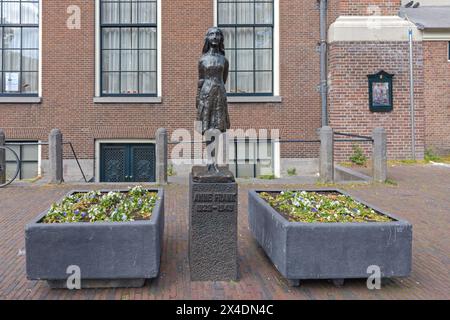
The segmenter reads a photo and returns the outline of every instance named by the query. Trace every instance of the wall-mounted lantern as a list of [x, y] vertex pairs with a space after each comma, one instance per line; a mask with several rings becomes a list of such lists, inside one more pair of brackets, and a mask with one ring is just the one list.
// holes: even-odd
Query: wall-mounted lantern
[[369, 107], [371, 112], [389, 112], [393, 110], [393, 91], [392, 82], [394, 75], [382, 70], [376, 74], [368, 75], [369, 89]]

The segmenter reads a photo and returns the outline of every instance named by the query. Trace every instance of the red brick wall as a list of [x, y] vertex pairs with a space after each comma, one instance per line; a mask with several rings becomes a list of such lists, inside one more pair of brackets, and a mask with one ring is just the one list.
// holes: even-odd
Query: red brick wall
[[[205, 32], [213, 23], [213, 2], [209, 0], [192, 0], [162, 1], [162, 95], [163, 103], [151, 105], [106, 105], [93, 103], [95, 74], [95, 1], [75, 0], [43, 1], [43, 50], [43, 100], [41, 104], [31, 105], [1, 105], [0, 127], [4, 128], [8, 138], [33, 139], [45, 140], [52, 127], [60, 128], [66, 140], [72, 141], [80, 158], [94, 158], [94, 139], [121, 138], [153, 138], [158, 127], [167, 127], [170, 133], [177, 128], [192, 128], [195, 117], [195, 100], [197, 81], [197, 61], [200, 56]], [[317, 139], [316, 130], [320, 125], [320, 98], [317, 88], [319, 81], [319, 54], [316, 49], [319, 38], [319, 13], [315, 1], [301, 0], [294, 7], [290, 1], [280, 1], [280, 72], [281, 78], [280, 89], [283, 102], [274, 104], [230, 104], [232, 128], [280, 128], [282, 139], [302, 138]], [[317, 156], [317, 148], [289, 144], [282, 147], [282, 157]], [[66, 28], [67, 10], [68, 5], [78, 5], [81, 9], [81, 30], [70, 30]]]
[[339, 9], [340, 15], [397, 15], [401, 4], [401, 0], [334, 0], [338, 2]]
[[[333, 43], [330, 48], [330, 78], [331, 84], [329, 97], [330, 111], [330, 125], [337, 131], [366, 135], [370, 135], [375, 127], [383, 127], [387, 130], [388, 142], [388, 158], [393, 159], [411, 158], [411, 145], [409, 83], [409, 47], [407, 42], [350, 42], [346, 43]], [[382, 70], [395, 75], [393, 82], [394, 110], [389, 113], [370, 113], [368, 103], [368, 75]], [[424, 147], [424, 129], [423, 58], [422, 43], [415, 43], [414, 60], [415, 71], [416, 131], [416, 157], [423, 157]], [[352, 152], [351, 143], [337, 143], [335, 151], [338, 160], [347, 160]], [[366, 151], [370, 150], [371, 146], [366, 144]]]
[[437, 42], [431, 41], [424, 41], [424, 67], [425, 89], [425, 114], [426, 132], [425, 141], [426, 147], [431, 149], [440, 154], [450, 154], [450, 63], [448, 60], [448, 41], [442, 41]]

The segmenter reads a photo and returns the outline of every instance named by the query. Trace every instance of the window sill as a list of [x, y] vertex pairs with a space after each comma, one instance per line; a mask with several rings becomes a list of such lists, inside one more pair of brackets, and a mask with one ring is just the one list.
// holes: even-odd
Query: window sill
[[162, 97], [94, 97], [93, 102], [99, 104], [158, 104], [162, 103]]
[[0, 104], [38, 104], [42, 102], [42, 98], [40, 97], [29, 97], [19, 96], [21, 97], [14, 96], [9, 97], [5, 96], [2, 96], [4, 97], [0, 97]]
[[282, 97], [280, 96], [228, 96], [227, 99], [229, 103], [281, 103], [282, 101]]

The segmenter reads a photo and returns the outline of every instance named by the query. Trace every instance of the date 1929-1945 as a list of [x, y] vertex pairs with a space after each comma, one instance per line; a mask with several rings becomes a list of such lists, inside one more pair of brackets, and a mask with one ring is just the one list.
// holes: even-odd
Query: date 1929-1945
[[273, 305], [251, 305], [253, 304], [220, 305], [220, 308], [209, 307], [203, 306], [189, 306], [185, 305], [177, 307], [176, 315], [197, 315], [202, 316], [205, 318], [212, 314], [221, 315], [274, 315]]

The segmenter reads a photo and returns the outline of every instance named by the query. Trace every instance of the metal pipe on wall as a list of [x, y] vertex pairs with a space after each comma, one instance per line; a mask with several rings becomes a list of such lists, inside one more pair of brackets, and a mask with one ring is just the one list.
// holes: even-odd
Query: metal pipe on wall
[[320, 18], [320, 90], [321, 96], [322, 118], [322, 127], [328, 125], [327, 95], [328, 88], [327, 81], [327, 18], [327, 0], [319, 0]]
[[414, 88], [414, 81], [413, 54], [413, 33], [412, 29], [409, 29], [409, 52], [410, 74], [410, 105], [411, 127], [411, 141], [412, 159], [414, 160], [416, 159], [415, 150], [415, 111]]

